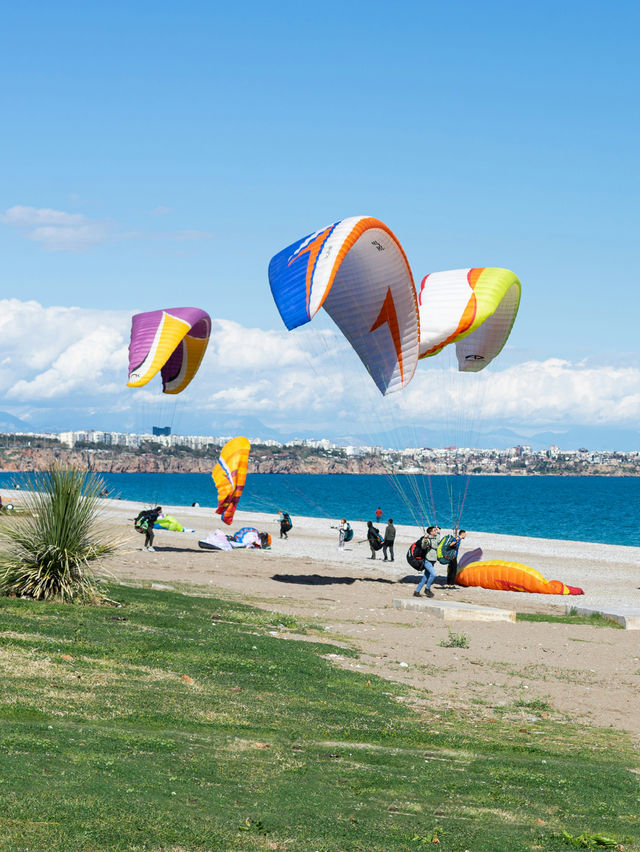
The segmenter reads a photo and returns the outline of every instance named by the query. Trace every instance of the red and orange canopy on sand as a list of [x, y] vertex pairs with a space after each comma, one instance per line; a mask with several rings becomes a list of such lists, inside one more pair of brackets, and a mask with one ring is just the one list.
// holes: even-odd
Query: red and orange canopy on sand
[[583, 590], [577, 587], [572, 587], [557, 580], [547, 581], [540, 572], [528, 566], [520, 563], [497, 560], [487, 560], [471, 562], [463, 566], [456, 575], [456, 583], [463, 586], [478, 586], [489, 589], [547, 594], [578, 595], [583, 594]]

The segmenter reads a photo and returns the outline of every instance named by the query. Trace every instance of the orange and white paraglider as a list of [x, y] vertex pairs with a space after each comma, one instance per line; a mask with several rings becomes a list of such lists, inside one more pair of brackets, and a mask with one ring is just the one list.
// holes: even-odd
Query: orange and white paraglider
[[300, 239], [274, 256], [269, 265], [269, 280], [275, 303], [286, 326], [290, 330], [310, 322], [322, 306], [352, 346], [382, 394], [388, 394], [406, 386], [413, 377], [417, 364], [419, 340], [418, 306], [411, 269], [400, 243], [386, 225], [374, 217], [360, 216], [343, 219]]

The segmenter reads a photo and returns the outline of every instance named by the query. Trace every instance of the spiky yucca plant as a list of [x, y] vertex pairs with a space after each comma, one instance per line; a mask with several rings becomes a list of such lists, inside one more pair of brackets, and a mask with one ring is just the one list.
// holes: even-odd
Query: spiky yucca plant
[[0, 527], [0, 593], [7, 595], [12, 594], [43, 600], [59, 600], [64, 602], [97, 600], [101, 597], [89, 563], [116, 548], [117, 540], [99, 527], [99, 495], [105, 484], [98, 476], [73, 469], [55, 468], [49, 471], [33, 474], [25, 485], [27, 489], [23, 498], [25, 513], [18, 518], [3, 521]]

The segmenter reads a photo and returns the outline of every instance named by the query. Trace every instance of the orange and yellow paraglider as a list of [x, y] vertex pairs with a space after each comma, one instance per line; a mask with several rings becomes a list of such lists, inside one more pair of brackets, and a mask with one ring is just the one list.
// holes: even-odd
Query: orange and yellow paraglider
[[218, 491], [218, 507], [216, 511], [221, 517], [223, 522], [230, 525], [245, 485], [250, 447], [250, 443], [246, 437], [235, 437], [225, 444], [221, 452], [220, 457], [212, 472], [212, 476]]
[[547, 581], [541, 573], [529, 566], [520, 563], [497, 560], [488, 560], [467, 563], [456, 575], [456, 584], [463, 586], [477, 586], [488, 589], [546, 594], [579, 595], [583, 594], [583, 590], [577, 587], [569, 586], [557, 580]]

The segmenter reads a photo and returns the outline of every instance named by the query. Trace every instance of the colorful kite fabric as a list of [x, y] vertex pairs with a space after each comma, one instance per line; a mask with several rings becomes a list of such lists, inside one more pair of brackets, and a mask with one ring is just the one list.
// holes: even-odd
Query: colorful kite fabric
[[246, 481], [247, 470], [250, 447], [250, 443], [246, 437], [236, 437], [226, 443], [221, 452], [220, 457], [212, 472], [212, 476], [218, 491], [218, 504], [217, 513], [221, 515], [222, 521], [227, 524], [231, 524]]
[[269, 265], [269, 280], [273, 296], [284, 323], [290, 330], [309, 322], [321, 307], [325, 309], [350, 343], [383, 395], [407, 386], [416, 369], [420, 337], [417, 302], [412, 274], [403, 249], [391, 230], [377, 218], [360, 216], [344, 219], [297, 241], [274, 256]]
[[477, 562], [481, 560], [483, 555], [483, 552], [481, 548], [477, 548], [471, 551], [467, 551], [458, 558], [458, 566], [457, 570], [458, 572], [462, 570], [462, 568], [472, 562]]
[[207, 550], [230, 551], [233, 549], [231, 544], [224, 533], [220, 530], [214, 530], [206, 538], [198, 542], [200, 548]]
[[183, 526], [175, 517], [168, 515], [164, 515], [158, 519], [154, 525], [154, 528], [159, 529], [164, 529], [172, 531], [183, 531]]
[[168, 515], [160, 516], [154, 525], [154, 529], [163, 529], [171, 531], [184, 532], [195, 532], [195, 529], [184, 527], [175, 517]]
[[239, 546], [247, 548], [260, 546], [260, 539], [258, 530], [256, 528], [244, 527], [237, 531], [234, 535], [232, 545], [233, 547], [237, 543]]
[[198, 308], [182, 307], [136, 314], [132, 319], [131, 339], [129, 347], [129, 387], [140, 387], [146, 385], [160, 370], [165, 394], [178, 394], [186, 388], [197, 372], [208, 345], [211, 329], [211, 319], [206, 312]]
[[547, 581], [540, 572], [524, 564], [514, 562], [488, 560], [468, 563], [456, 574], [456, 584], [463, 586], [478, 586], [488, 589], [546, 594], [579, 595], [584, 594], [582, 589], [566, 585], [558, 580]]
[[521, 289], [520, 281], [512, 271], [499, 268], [472, 268], [433, 273], [423, 279], [419, 296], [420, 334], [420, 358], [435, 355], [447, 345], [455, 341], [459, 370], [466, 372], [477, 372], [489, 364], [500, 352], [508, 339], [518, 311]]

